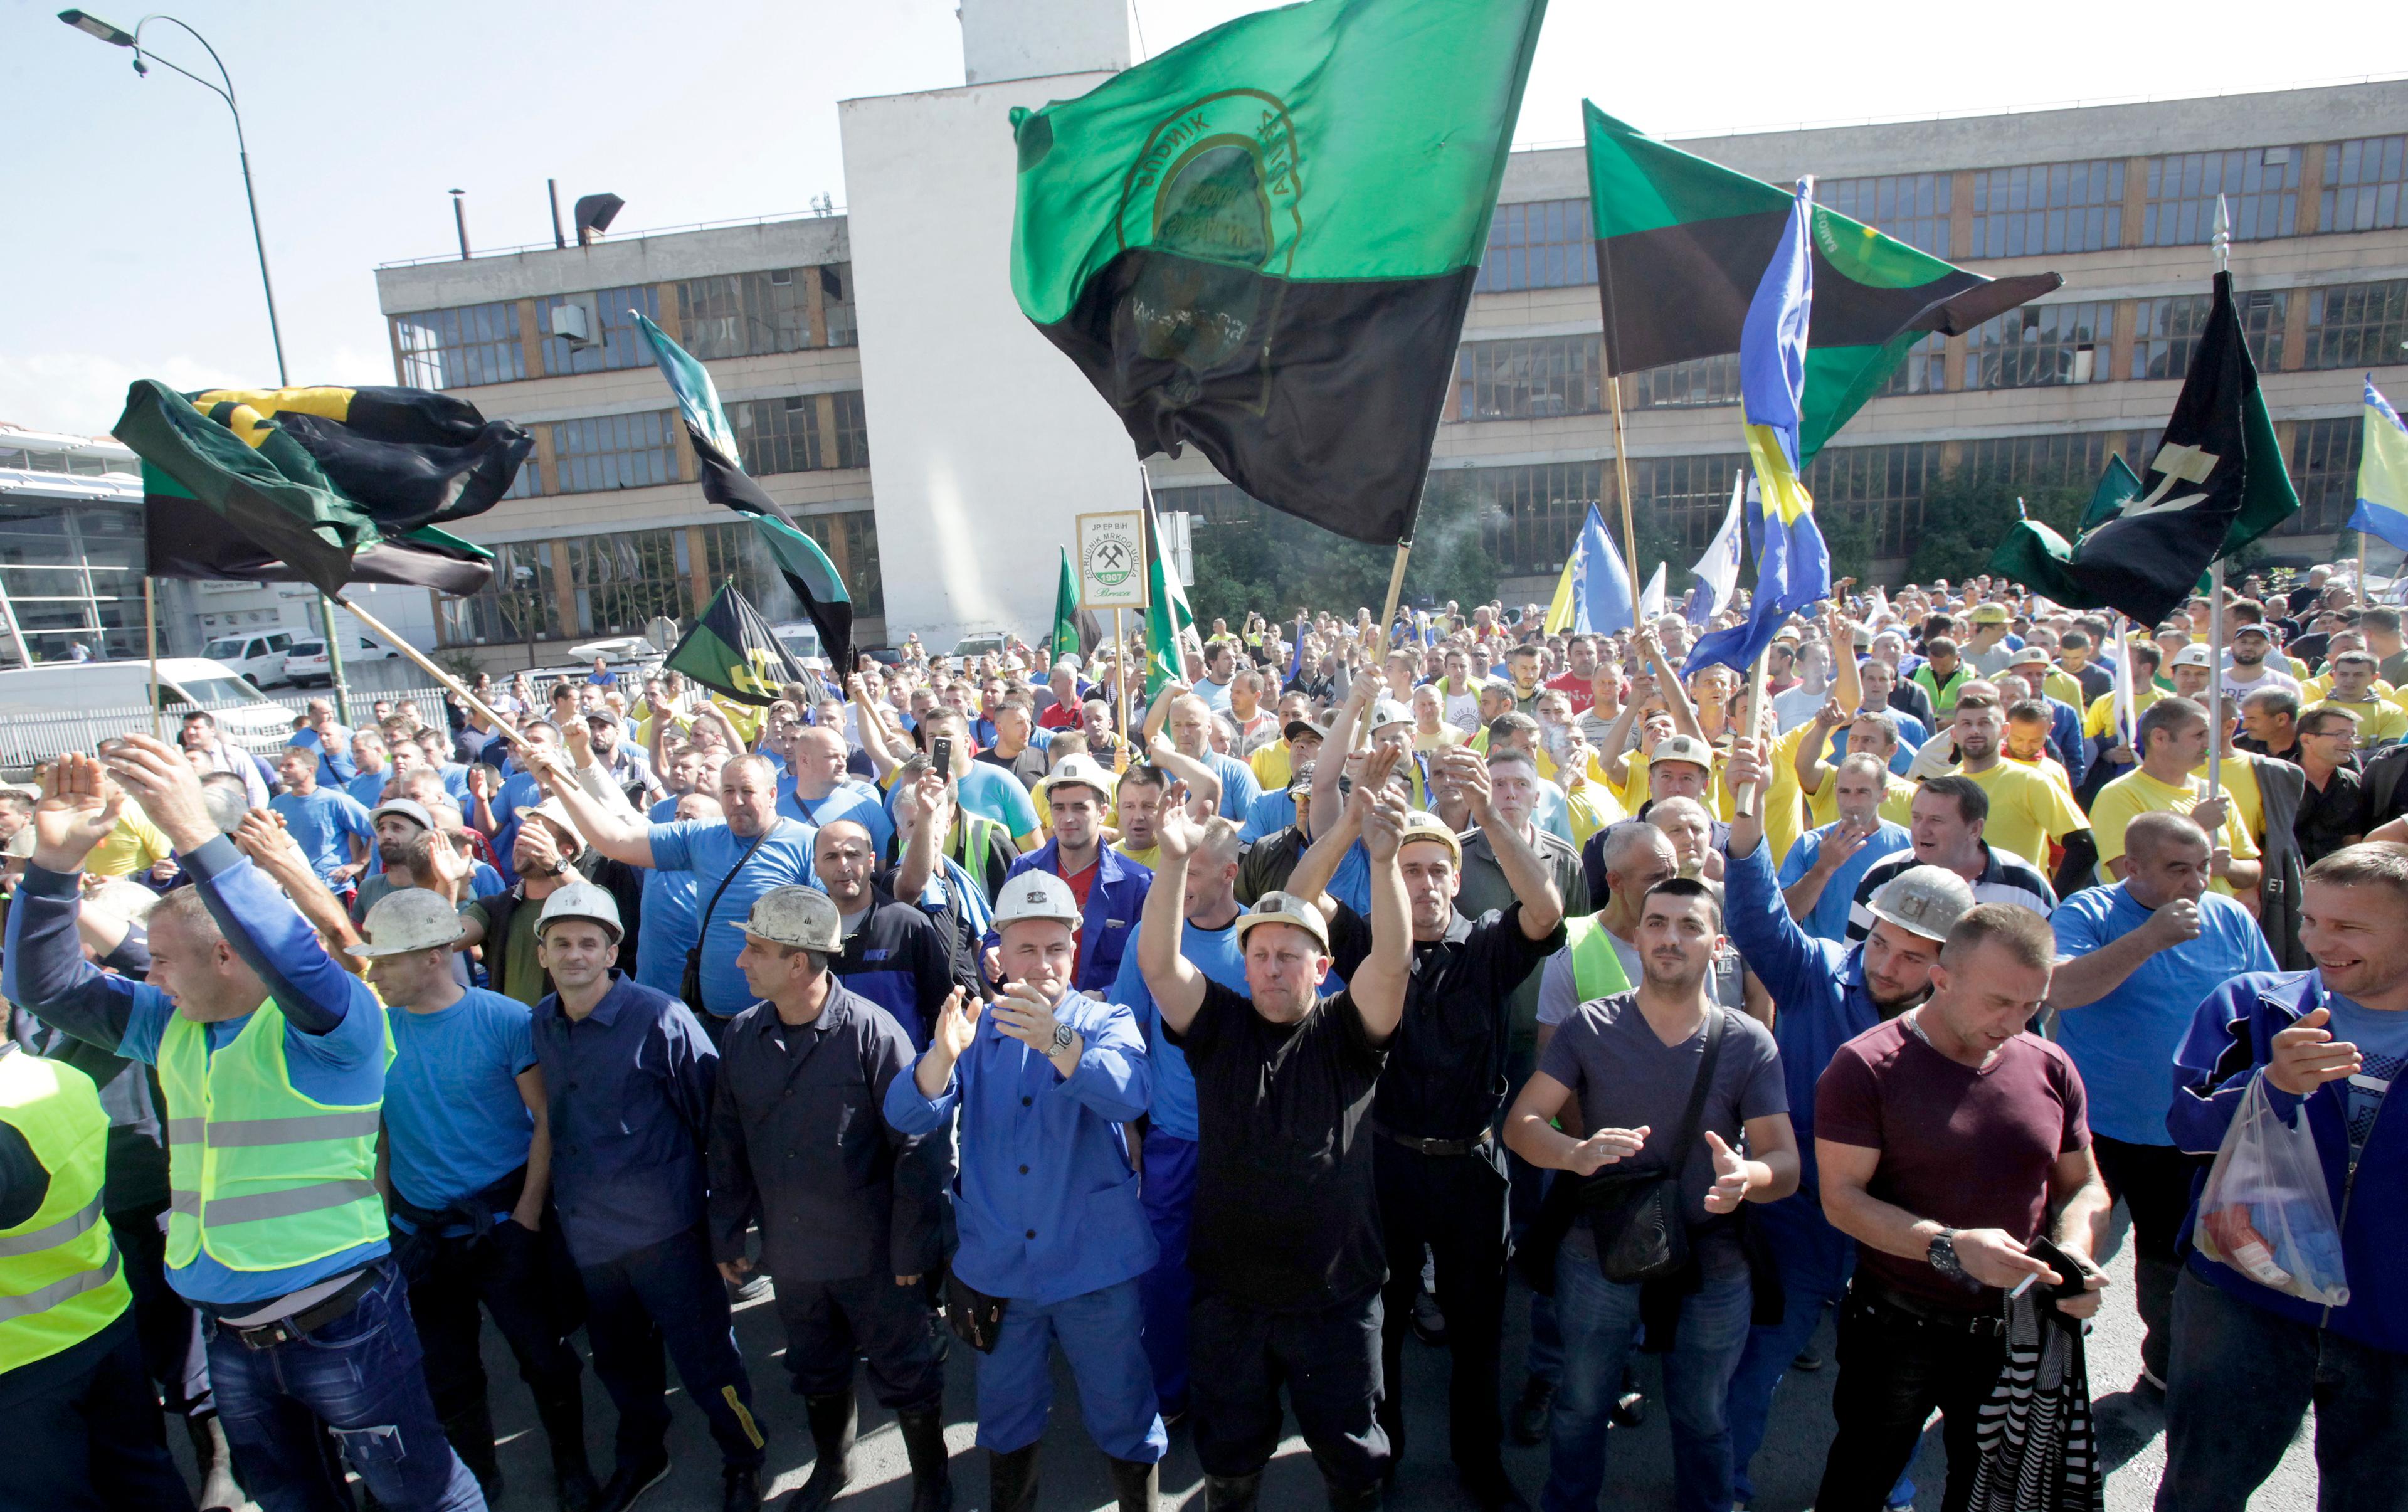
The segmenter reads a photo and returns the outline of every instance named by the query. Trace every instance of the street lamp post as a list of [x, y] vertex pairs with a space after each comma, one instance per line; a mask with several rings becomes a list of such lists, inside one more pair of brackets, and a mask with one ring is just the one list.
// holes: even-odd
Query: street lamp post
[[[61, 22], [101, 41], [134, 51], [133, 69], [147, 79], [152, 61], [218, 94], [230, 109], [236, 134], [238, 156], [262, 281], [280, 387], [291, 386], [241, 119], [229, 72], [204, 36], [179, 19], [159, 13], [142, 17], [130, 33], [83, 10], [70, 8], [58, 13]], [[155, 21], [179, 28], [202, 47], [221, 74], [216, 84], [143, 48], [141, 31]], [[348, 695], [332, 603], [322, 593], [319, 597], [320, 620], [328, 649], [330, 687], [336, 698], [339, 719], [349, 725]]]

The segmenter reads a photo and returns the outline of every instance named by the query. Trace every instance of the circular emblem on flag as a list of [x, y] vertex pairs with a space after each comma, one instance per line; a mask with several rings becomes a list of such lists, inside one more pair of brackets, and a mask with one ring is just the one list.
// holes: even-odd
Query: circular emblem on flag
[[1141, 358], [1174, 364], [1178, 370], [1162, 387], [1163, 396], [1174, 404], [1193, 402], [1217, 379], [1253, 380], [1249, 387], [1224, 396], [1260, 407], [1272, 332], [1301, 224], [1296, 136], [1284, 102], [1262, 91], [1232, 90], [1209, 95], [1166, 116], [1151, 133], [1125, 180], [1117, 224], [1120, 246], [1150, 250], [1115, 320], [1115, 342], [1126, 341]]

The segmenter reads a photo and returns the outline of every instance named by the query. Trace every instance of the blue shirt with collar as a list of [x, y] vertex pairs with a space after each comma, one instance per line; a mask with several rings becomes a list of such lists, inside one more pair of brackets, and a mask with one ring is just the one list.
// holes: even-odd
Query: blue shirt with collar
[[[2201, 1003], [2225, 983], [2246, 972], [2276, 972], [2279, 969], [2256, 918], [2233, 898], [2211, 892], [2199, 899], [2200, 936], [2148, 957], [2113, 990], [2083, 1008], [2058, 1010], [2053, 1036], [2074, 1061], [2088, 1095], [2088, 1122], [2094, 1132], [2126, 1143], [2166, 1147], [2174, 1143], [2167, 1129], [2175, 1058]], [[2076, 891], [2049, 915], [2060, 958], [2091, 955], [2145, 924], [2153, 912], [2131, 895], [2128, 881]]]
[[517, 881], [512, 860], [515, 837], [520, 827], [522, 812], [538, 806], [543, 799], [541, 787], [534, 776], [522, 770], [506, 778], [488, 803], [496, 827], [491, 842], [496, 866], [508, 881]]
[[[1118, 975], [1124, 956], [1135, 943], [1143, 903], [1154, 876], [1151, 870], [1106, 846], [1099, 849], [1096, 876], [1090, 886], [1078, 940], [1078, 962], [1073, 985], [1081, 993], [1109, 994]], [[1042, 847], [1016, 858], [1005, 878], [1007, 888], [1011, 878], [1036, 869], [1062, 876], [1058, 840], [1049, 840]], [[991, 926], [986, 943], [997, 943]]]
[[[1125, 956], [1110, 995], [1111, 1001], [1129, 1007], [1145, 1035], [1153, 1087], [1149, 1109], [1152, 1123], [1167, 1133], [1193, 1143], [1200, 1138], [1197, 1088], [1183, 1049], [1168, 1042], [1154, 997], [1145, 983], [1136, 953]], [[1211, 981], [1240, 994], [1248, 993], [1242, 946], [1233, 921], [1220, 929], [1204, 929], [1189, 922], [1182, 929], [1181, 954]]]
[[381, 803], [383, 792], [394, 775], [389, 763], [374, 772], [361, 772], [342, 785], [343, 790], [365, 807], [372, 811]]
[[[1915, 753], [1930, 739], [1928, 727], [1914, 714], [1893, 708], [1878, 712], [1899, 734], [1899, 743], [1889, 759], [1889, 768], [1893, 774], [1903, 776], [1910, 772]], [[1824, 756], [1825, 761], [1835, 768], [1847, 754], [1848, 729], [1844, 726], [1834, 729]]]
[[1144, 1040], [1129, 1009], [1072, 991], [1055, 1009], [1055, 1017], [1083, 1041], [1076, 1073], [1066, 1080], [1044, 1054], [999, 1032], [992, 1015], [981, 1015], [969, 1045], [935, 1100], [921, 1095], [916, 1066], [889, 1084], [883, 1116], [907, 1137], [937, 1130], [959, 1105], [961, 1166], [954, 1186], [960, 1245], [953, 1268], [965, 1283], [982, 1291], [1042, 1306], [1115, 1285], [1153, 1269], [1158, 1250], [1141, 1205], [1124, 1126], [1146, 1112], [1152, 1081]]
[[710, 909], [712, 897], [741, 860], [741, 870], [727, 884], [707, 923], [697, 919], [696, 929], [702, 950], [702, 1003], [686, 1005], [700, 1013], [725, 1007], [729, 1018], [756, 1001], [735, 962], [744, 940], [740, 930], [721, 927], [749, 917], [753, 901], [771, 887], [793, 884], [816, 886], [810, 858], [816, 829], [781, 815], [748, 859], [751, 838], [736, 836], [724, 820], [680, 821], [651, 826], [648, 835], [655, 870], [693, 872], [698, 909]]
[[[1809, 934], [1826, 941], [1844, 943], [1853, 897], [1866, 871], [1878, 861], [1913, 846], [1911, 831], [1893, 821], [1882, 819], [1873, 834], [1830, 876], [1806, 917], [1799, 921]], [[1792, 847], [1781, 868], [1777, 881], [1784, 889], [1803, 879], [1818, 861], [1824, 839], [1842, 828], [1841, 821], [1808, 831]]]
[[313, 728], [306, 727], [294, 732], [287, 742], [288, 747], [297, 747], [317, 752], [320, 757], [319, 783], [329, 787], [338, 787], [356, 775], [356, 769], [350, 754], [351, 729], [337, 724], [331, 727], [334, 732], [331, 745]]
[[717, 1052], [686, 1005], [612, 971], [612, 986], [585, 1018], [572, 1022], [552, 992], [533, 1009], [531, 1027], [536, 1058], [543, 1073], [552, 1145], [552, 1184], [566, 1240], [578, 1265], [598, 1265], [687, 1231], [702, 1221], [705, 1210], [704, 1143], [717, 1067]]

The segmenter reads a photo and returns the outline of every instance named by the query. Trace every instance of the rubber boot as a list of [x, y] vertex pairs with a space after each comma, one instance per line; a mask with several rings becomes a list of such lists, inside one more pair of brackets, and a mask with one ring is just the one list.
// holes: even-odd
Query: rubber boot
[[1009, 1452], [990, 1450], [990, 1512], [1036, 1512], [1039, 1487], [1039, 1443], [1035, 1443]]
[[854, 1392], [850, 1390], [836, 1393], [806, 1396], [807, 1414], [816, 1450], [816, 1460], [810, 1476], [787, 1503], [785, 1512], [820, 1512], [831, 1505], [849, 1484], [852, 1476], [851, 1455], [857, 1433], [857, 1406]]
[[549, 1444], [555, 1482], [555, 1503], [558, 1512], [588, 1512], [601, 1498], [601, 1488], [592, 1471], [585, 1438], [581, 1386], [573, 1378], [566, 1388], [535, 1394], [537, 1412]]
[[1219, 1476], [1208, 1475], [1205, 1478], [1206, 1503], [1207, 1512], [1256, 1512], [1264, 1472], [1258, 1472], [1240, 1476]]
[[1325, 1478], [1328, 1505], [1332, 1512], [1376, 1512], [1383, 1505], [1383, 1486], [1378, 1483], [1355, 1490], [1345, 1490]]
[[913, 1498], [910, 1512], [950, 1512], [954, 1503], [940, 1410], [897, 1414], [897, 1427], [906, 1447], [913, 1479]]
[[499, 1501], [503, 1489], [503, 1476], [497, 1462], [494, 1430], [489, 1403], [481, 1397], [477, 1403], [443, 1421], [442, 1426], [452, 1447], [472, 1473], [489, 1504]]
[[200, 1512], [231, 1512], [242, 1506], [247, 1499], [233, 1476], [230, 1447], [222, 1424], [214, 1412], [184, 1418], [203, 1483], [197, 1505]]
[[1156, 1512], [1159, 1477], [1158, 1462], [1129, 1461], [1107, 1457], [1116, 1499], [1117, 1512]]

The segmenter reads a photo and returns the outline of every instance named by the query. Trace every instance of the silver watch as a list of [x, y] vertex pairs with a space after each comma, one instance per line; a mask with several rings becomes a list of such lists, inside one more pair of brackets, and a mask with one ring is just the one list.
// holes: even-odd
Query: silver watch
[[1068, 1025], [1058, 1022], [1052, 1040], [1049, 1055], [1059, 1055], [1069, 1048], [1075, 1037], [1071, 1029]]

